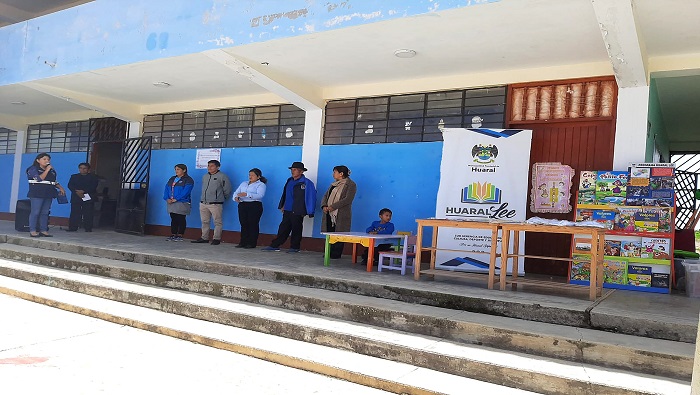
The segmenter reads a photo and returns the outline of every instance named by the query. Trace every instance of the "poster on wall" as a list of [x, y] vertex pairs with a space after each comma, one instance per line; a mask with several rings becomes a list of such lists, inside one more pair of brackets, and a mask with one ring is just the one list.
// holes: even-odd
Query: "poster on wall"
[[574, 175], [574, 171], [570, 166], [559, 163], [535, 163], [532, 168], [532, 184], [530, 210], [535, 213], [566, 213], [571, 212], [572, 208], [570, 202], [572, 179]]
[[198, 149], [196, 153], [196, 169], [207, 169], [207, 165], [210, 160], [215, 160], [220, 161], [221, 155], [221, 149], [215, 148], [210, 149]]
[[[441, 165], [441, 174], [436, 205], [436, 218], [485, 222], [500, 221], [517, 222], [526, 220], [530, 150], [533, 131], [524, 129], [444, 128], [443, 133], [443, 149]], [[492, 243], [490, 230], [439, 228], [437, 249], [489, 252]], [[454, 251], [436, 251], [436, 269], [484, 273], [488, 272], [489, 254]], [[496, 260], [497, 273], [500, 269], [500, 260]], [[522, 255], [525, 243], [520, 242]], [[518, 271], [523, 272], [523, 264]], [[512, 269], [509, 263], [508, 272]]]

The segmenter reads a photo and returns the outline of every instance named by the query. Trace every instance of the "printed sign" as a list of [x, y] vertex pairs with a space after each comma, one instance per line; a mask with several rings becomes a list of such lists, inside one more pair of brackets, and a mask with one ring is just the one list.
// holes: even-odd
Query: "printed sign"
[[215, 160], [220, 161], [221, 155], [221, 149], [215, 148], [213, 149], [198, 149], [196, 153], [196, 169], [207, 169], [207, 165], [210, 160]]
[[[458, 220], [491, 222], [496, 221], [519, 222], [526, 220], [529, 160], [532, 131], [519, 129], [460, 129], [444, 128], [443, 133], [443, 152], [441, 166], [441, 176], [436, 205], [436, 218]], [[436, 251], [436, 268], [455, 271], [488, 272], [491, 242], [491, 230], [439, 228], [437, 248], [485, 253], [474, 253], [455, 251]], [[523, 254], [525, 242], [521, 240], [519, 253]], [[500, 269], [500, 261], [496, 260], [497, 273]]]

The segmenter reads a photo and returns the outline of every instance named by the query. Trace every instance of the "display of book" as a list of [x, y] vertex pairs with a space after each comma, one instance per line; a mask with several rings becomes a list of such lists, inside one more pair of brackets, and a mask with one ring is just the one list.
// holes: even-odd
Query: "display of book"
[[[596, 221], [604, 224], [607, 229], [603, 249], [603, 269], [604, 287], [660, 293], [669, 293], [670, 289], [674, 228], [674, 164], [638, 163], [631, 165], [628, 171], [581, 171], [575, 213], [575, 221]], [[571, 283], [585, 285], [590, 281], [590, 240], [574, 236], [572, 246], [572, 260], [569, 279]]]

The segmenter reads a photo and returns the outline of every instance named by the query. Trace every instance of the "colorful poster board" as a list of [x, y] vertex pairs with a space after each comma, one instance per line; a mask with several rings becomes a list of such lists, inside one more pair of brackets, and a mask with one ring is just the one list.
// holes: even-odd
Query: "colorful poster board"
[[554, 213], [566, 213], [571, 212], [572, 208], [570, 202], [572, 179], [574, 175], [574, 171], [570, 166], [559, 163], [534, 163], [532, 169], [532, 184], [530, 209], [532, 212], [543, 213], [547, 212]]

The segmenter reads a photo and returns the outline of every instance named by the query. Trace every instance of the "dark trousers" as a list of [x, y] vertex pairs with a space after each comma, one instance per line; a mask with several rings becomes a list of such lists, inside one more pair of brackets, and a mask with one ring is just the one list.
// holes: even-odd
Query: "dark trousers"
[[[330, 245], [330, 252], [329, 257], [332, 259], [337, 259], [341, 258], [343, 250], [345, 243], [341, 242], [337, 242]], [[336, 232], [336, 225], [332, 223], [331, 216], [326, 213], [324, 215], [324, 219], [326, 222], [326, 228], [328, 232]]]
[[253, 247], [257, 246], [257, 242], [259, 234], [259, 222], [263, 213], [263, 207], [262, 202], [256, 201], [252, 202], [243, 202], [239, 203], [238, 208], [239, 221], [241, 226], [241, 238], [240, 245]]
[[271, 243], [272, 247], [277, 248], [281, 246], [291, 234], [290, 249], [300, 249], [300, 245], [302, 237], [303, 223], [304, 215], [297, 215], [290, 211], [283, 211], [283, 217], [278, 229], [277, 236]]
[[171, 221], [171, 233], [174, 235], [183, 235], [185, 231], [186, 227], [186, 215], [173, 213], [170, 213]]
[[71, 202], [71, 210], [69, 220], [69, 229], [76, 230], [82, 225], [83, 229], [88, 230], [92, 230], [93, 226], [94, 210], [94, 200], [82, 201]]
[[[390, 244], [386, 243], [387, 244], [383, 244], [375, 245], [374, 250], [373, 258], [373, 262], [376, 264], [378, 260], [379, 254], [379, 252], [392, 250], [394, 244]], [[367, 262], [369, 249], [368, 248], [363, 252], [362, 259]]]

